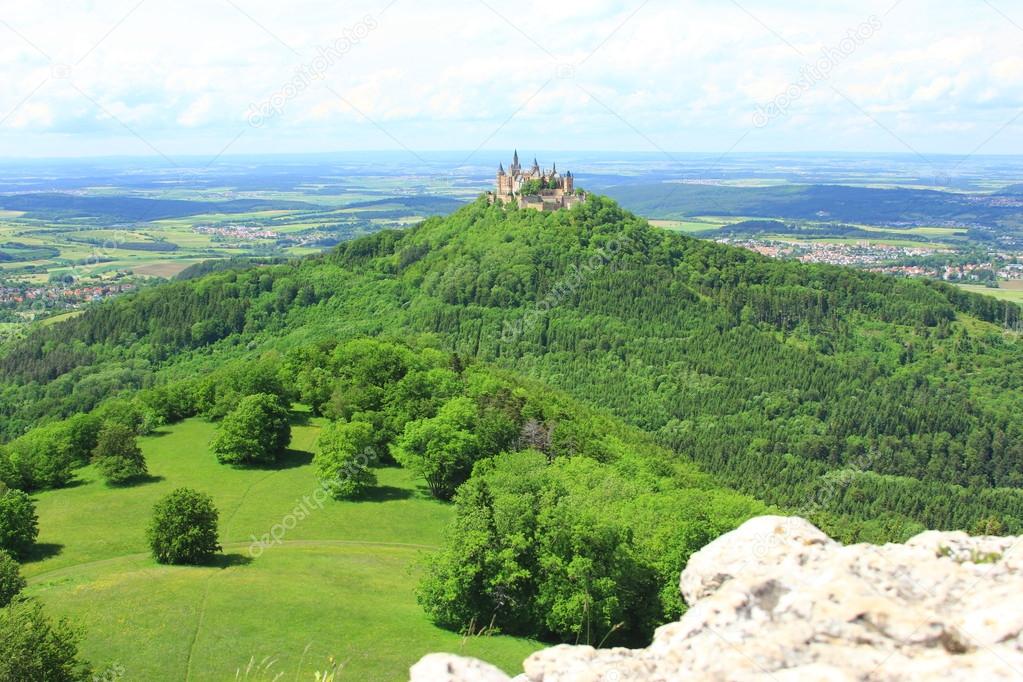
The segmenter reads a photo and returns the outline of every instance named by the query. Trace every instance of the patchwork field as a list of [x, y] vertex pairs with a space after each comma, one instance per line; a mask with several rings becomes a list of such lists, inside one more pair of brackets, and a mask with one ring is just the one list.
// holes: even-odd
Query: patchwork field
[[[30, 210], [0, 209], [0, 266], [6, 276], [24, 281], [39, 281], [39, 276], [74, 274], [76, 279], [92, 277], [101, 279], [111, 273], [166, 277], [195, 261], [248, 255], [281, 256], [320, 251], [342, 241], [390, 227], [399, 227], [421, 221], [428, 216], [446, 214], [461, 204], [461, 199], [436, 195], [436, 187], [423, 188], [427, 195], [410, 194], [407, 186], [395, 197], [397, 179], [366, 179], [364, 187], [334, 190], [336, 194], [261, 191], [244, 193], [173, 190], [153, 190], [120, 194], [103, 187], [89, 188], [81, 194], [45, 194], [0, 196], [0, 202], [26, 203]], [[184, 261], [182, 268], [170, 267]]]
[[[430, 651], [445, 650], [486, 658], [516, 673], [523, 659], [540, 645], [511, 637], [465, 637], [432, 626], [416, 602], [414, 590], [423, 556], [439, 544], [454, 510], [434, 500], [401, 468], [379, 470], [380, 486], [364, 501], [307, 505], [308, 515], [299, 521], [293, 511], [317, 490], [310, 461], [321, 421], [298, 419], [288, 459], [273, 469], [235, 469], [220, 465], [205, 447], [215, 428], [202, 420], [190, 420], [140, 440], [154, 480], [130, 489], [109, 489], [87, 467], [74, 487], [39, 494], [40, 550], [23, 569], [30, 582], [29, 593], [43, 599], [52, 613], [70, 616], [87, 627], [83, 650], [98, 670], [123, 669], [123, 680], [216, 680], [263, 679], [313, 680], [314, 671], [325, 669], [331, 656], [344, 665], [339, 680], [405, 680], [408, 666]], [[214, 567], [160, 567], [148, 554], [144, 533], [155, 500], [183, 485], [212, 494], [219, 511], [223, 556]], [[280, 543], [250, 551], [253, 541], [277, 525], [289, 526]]]

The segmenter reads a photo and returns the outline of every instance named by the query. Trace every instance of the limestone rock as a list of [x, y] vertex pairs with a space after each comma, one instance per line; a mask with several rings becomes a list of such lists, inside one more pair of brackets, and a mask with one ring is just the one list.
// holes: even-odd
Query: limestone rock
[[[857, 680], [903, 681], [926, 679], [969, 680], [1023, 680], [1023, 538], [970, 537], [963, 533], [926, 532], [903, 544], [842, 546], [800, 518], [760, 517], [715, 540], [692, 557], [681, 577], [680, 588], [690, 608], [680, 621], [659, 627], [649, 648], [635, 650], [563, 645], [537, 652], [523, 663], [527, 682], [667, 682], [671, 680], [800, 681], [843, 682]], [[484, 677], [478, 661], [428, 656], [413, 669], [413, 681], [508, 680], [507, 675]], [[447, 666], [434, 677], [416, 676], [426, 662]]]
[[780, 563], [790, 563], [800, 566], [821, 550], [836, 543], [810, 523], [798, 517], [765, 516], [752, 519], [734, 531], [717, 539], [692, 556], [681, 578], [680, 589], [688, 604], [692, 604], [713, 593], [726, 581], [759, 565], [776, 565]]
[[445, 654], [429, 654], [416, 663], [410, 670], [410, 682], [461, 682], [467, 680], [471, 680], [475, 682], [510, 682], [510, 678], [497, 668], [489, 664], [477, 660]]

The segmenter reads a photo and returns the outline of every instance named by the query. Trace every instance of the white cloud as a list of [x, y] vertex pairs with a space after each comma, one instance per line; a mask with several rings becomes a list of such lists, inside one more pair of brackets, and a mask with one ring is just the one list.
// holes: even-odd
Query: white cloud
[[209, 94], [204, 94], [193, 101], [178, 115], [177, 122], [181, 125], [187, 127], [196, 127], [210, 120], [210, 113], [213, 106], [213, 99]]
[[[247, 111], [276, 97], [281, 105], [262, 128], [249, 130], [233, 151], [258, 151], [286, 140], [306, 145], [294, 151], [397, 146], [392, 137], [411, 148], [474, 148], [488, 139], [493, 147], [650, 149], [650, 142], [671, 150], [723, 151], [748, 130], [754, 110], [800, 80], [802, 69], [875, 14], [882, 27], [793, 105], [789, 114], [747, 137], [739, 151], [796, 149], [905, 150], [905, 144], [931, 151], [967, 151], [1023, 108], [1023, 67], [1019, 29], [985, 6], [906, 0], [887, 16], [892, 0], [867, 0], [858, 4], [826, 0], [808, 9], [777, 0], [746, 0], [741, 8], [714, 0], [573, 0], [525, 0], [511, 5], [473, 0], [422, 2], [399, 0], [381, 14], [391, 0], [355, 0], [351, 2], [251, 0], [224, 0], [110, 0], [104, 3], [64, 0], [57, 9], [27, 2], [12, 6], [4, 18], [17, 34], [0, 25], [0, 120], [0, 153], [14, 155], [104, 147], [122, 153], [153, 153], [117, 122], [126, 124], [157, 148], [214, 153], [246, 127]], [[349, 42], [349, 48], [299, 91], [281, 97], [302, 69], [314, 68], [316, 55], [367, 23], [374, 26]], [[1004, 131], [998, 150], [1023, 152], [1019, 127]], [[334, 89], [391, 134], [386, 135], [330, 92]], [[902, 137], [897, 141], [858, 111], [860, 107]], [[70, 79], [53, 79], [53, 65], [70, 65]], [[118, 119], [113, 121], [77, 91], [77, 87]], [[47, 78], [52, 79], [24, 104], [18, 104]], [[589, 99], [586, 89], [615, 111]]]

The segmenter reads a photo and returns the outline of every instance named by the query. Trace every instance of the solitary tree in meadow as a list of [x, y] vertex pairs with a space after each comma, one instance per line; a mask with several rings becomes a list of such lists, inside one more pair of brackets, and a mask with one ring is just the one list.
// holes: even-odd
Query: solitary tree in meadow
[[159, 501], [154, 507], [152, 521], [148, 531], [148, 538], [154, 558], [161, 564], [187, 564], [196, 565], [206, 563], [221, 549], [218, 539], [218, 526], [219, 514], [210, 496], [187, 488], [179, 488]]

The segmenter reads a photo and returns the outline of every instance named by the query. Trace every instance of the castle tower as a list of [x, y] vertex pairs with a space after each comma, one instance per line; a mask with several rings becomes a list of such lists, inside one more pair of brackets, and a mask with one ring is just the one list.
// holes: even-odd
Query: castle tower
[[512, 164], [510, 168], [511, 174], [513, 177], [518, 175], [521, 170], [521, 167], [519, 162], [519, 158], [517, 150], [515, 150]]
[[563, 187], [565, 194], [570, 194], [574, 192], [574, 178], [571, 172], [572, 171], [568, 171], [563, 179]]
[[510, 189], [511, 185], [510, 179], [504, 170], [503, 163], [499, 164], [499, 169], [497, 173], [497, 193], [500, 195], [506, 195], [511, 193]]

